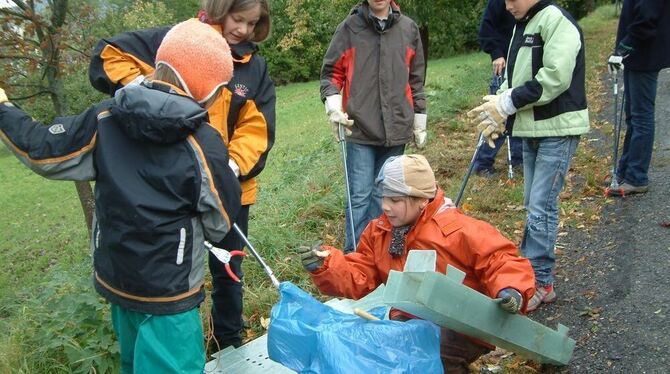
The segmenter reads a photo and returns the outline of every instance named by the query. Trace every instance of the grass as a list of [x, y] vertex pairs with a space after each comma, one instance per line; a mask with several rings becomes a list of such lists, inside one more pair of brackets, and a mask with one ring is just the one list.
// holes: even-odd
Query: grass
[[[47, 181], [29, 171], [3, 148], [0, 152], [0, 232], [0, 263], [4, 264], [0, 277], [0, 372], [52, 372], [69, 370], [85, 372], [93, 365], [101, 372], [102, 364], [91, 357], [108, 346], [109, 332], [98, 337], [90, 335], [93, 325], [79, 321], [98, 321], [100, 326], [111, 326], [106, 313], [96, 302], [90, 280], [91, 264], [86, 230], [73, 183]], [[317, 294], [294, 255], [294, 248], [318, 241], [341, 247], [344, 229], [343, 225], [344, 191], [341, 161], [338, 145], [334, 142], [318, 94], [318, 81], [277, 87], [277, 140], [261, 176], [258, 203], [251, 208], [250, 239], [282, 281], [290, 281]], [[464, 121], [463, 113], [487, 93], [490, 76], [490, 60], [483, 53], [475, 53], [430, 61], [426, 83], [429, 106], [429, 142], [423, 152], [432, 164], [439, 182], [449, 196], [455, 197], [474, 150], [477, 135], [473, 126]], [[600, 8], [582, 22], [586, 38], [589, 106], [592, 112], [593, 133], [583, 136], [561, 198], [561, 227], [585, 229], [599, 218], [600, 208], [605, 202], [600, 184], [607, 174], [610, 161], [598, 151], [604, 133], [611, 127], [593, 114], [603, 110], [602, 101], [609, 91], [600, 82], [605, 59], [613, 44], [616, 24], [613, 5]], [[463, 208], [467, 213], [491, 222], [512, 240], [519, 241], [525, 215], [522, 209], [522, 182], [509, 183], [502, 173], [499, 178], [485, 179], [473, 176], [466, 189]], [[245, 313], [250, 323], [247, 340], [262, 333], [261, 318], [267, 318], [278, 294], [256, 262], [252, 258], [245, 260]], [[67, 321], [68, 329], [60, 329], [52, 323], [54, 313]], [[503, 150], [495, 164], [505, 165]], [[35, 347], [48, 345], [49, 349], [36, 352]], [[85, 305], [83, 309], [73, 307], [79, 302]]]

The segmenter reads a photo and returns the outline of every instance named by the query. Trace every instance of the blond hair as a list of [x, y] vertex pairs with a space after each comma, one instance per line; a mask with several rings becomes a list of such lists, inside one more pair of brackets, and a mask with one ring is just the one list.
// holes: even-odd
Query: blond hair
[[225, 17], [230, 13], [236, 13], [245, 11], [250, 9], [259, 4], [261, 12], [259, 20], [256, 24], [253, 32], [249, 39], [254, 42], [261, 42], [268, 38], [271, 28], [270, 12], [268, 0], [203, 0], [203, 8], [207, 16], [209, 23], [223, 25]]

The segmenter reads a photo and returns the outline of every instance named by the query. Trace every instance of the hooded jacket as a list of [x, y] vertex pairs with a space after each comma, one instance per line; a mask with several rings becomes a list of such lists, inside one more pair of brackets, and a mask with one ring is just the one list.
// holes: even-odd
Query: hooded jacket
[[498, 93], [512, 87], [512, 101], [518, 111], [507, 119], [507, 129], [512, 131], [512, 136], [529, 138], [570, 136], [583, 134], [589, 131], [589, 119], [585, 88], [585, 59], [583, 34], [578, 24], [570, 14], [552, 1], [542, 0], [529, 9], [528, 14], [516, 23], [507, 59], [506, 78]]
[[670, 0], [624, 0], [619, 21], [616, 44], [622, 43], [634, 50], [624, 61], [625, 68], [637, 71], [659, 71], [670, 66]]
[[191, 310], [204, 300], [205, 249], [203, 240], [220, 241], [230, 229], [240, 207], [240, 186], [228, 165], [228, 152], [218, 132], [206, 122], [207, 112], [194, 100], [179, 93], [171, 86], [158, 82], [142, 82], [117, 91], [114, 99], [105, 101], [76, 116], [56, 118], [52, 126], [43, 126], [17, 108], [0, 104], [0, 137], [22, 162], [39, 174], [51, 179], [87, 181], [95, 181], [95, 216], [91, 241], [94, 264], [94, 282], [96, 290], [109, 301], [131, 310], [152, 314], [173, 314]]
[[358, 299], [365, 296], [387, 280], [390, 270], [402, 271], [406, 262], [409, 250], [435, 250], [437, 254], [436, 272], [446, 273], [447, 265], [451, 265], [466, 273], [463, 284], [490, 297], [496, 297], [501, 290], [508, 287], [514, 288], [521, 293], [526, 301], [531, 298], [535, 290], [534, 272], [528, 260], [518, 256], [516, 246], [493, 227], [485, 222], [464, 215], [457, 209], [446, 203], [443, 191], [438, 189], [436, 196], [423, 211], [415, 224], [406, 235], [405, 250], [401, 257], [392, 257], [389, 252], [392, 235], [392, 226], [385, 214], [370, 222], [362, 234], [356, 252], [346, 254], [334, 248], [323, 247], [330, 250], [330, 255], [326, 258], [322, 267], [310, 275], [321, 292], [328, 295]]
[[380, 29], [372, 15], [365, 0], [353, 9], [351, 13], [337, 28], [323, 60], [320, 88], [322, 102], [328, 95], [343, 94], [342, 108], [354, 122], [351, 136], [346, 139], [354, 143], [387, 147], [408, 144], [413, 138], [413, 128], [414, 114], [427, 112], [423, 85], [424, 77], [424, 59], [418, 26], [409, 18], [401, 14], [395, 3], [391, 3], [392, 9], [384, 29]]
[[[221, 134], [230, 152], [230, 156], [240, 168], [240, 179], [242, 190], [242, 205], [250, 205], [256, 202], [257, 184], [255, 177], [265, 168], [266, 158], [274, 143], [275, 133], [275, 108], [276, 98], [274, 85], [269, 75], [264, 59], [257, 54], [258, 49], [256, 45], [250, 42], [243, 42], [235, 45], [230, 45], [234, 63], [234, 75], [217, 100], [209, 109], [209, 121]], [[156, 53], [165, 35], [171, 27], [162, 27], [123, 33], [113, 37], [100, 40], [94, 50], [89, 69], [89, 78], [92, 84], [98, 91], [111, 95], [140, 75], [147, 75], [153, 72]], [[219, 32], [223, 32], [220, 25], [209, 25]]]

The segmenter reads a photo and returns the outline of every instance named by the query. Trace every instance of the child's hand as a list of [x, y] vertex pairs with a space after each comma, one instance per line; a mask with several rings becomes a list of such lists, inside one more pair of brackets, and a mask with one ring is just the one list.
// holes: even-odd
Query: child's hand
[[495, 300], [499, 305], [505, 311], [513, 314], [518, 313], [522, 306], [523, 300], [522, 295], [516, 290], [512, 288], [505, 288], [499, 292]]
[[7, 96], [5, 92], [1, 87], [0, 90], [0, 103], [6, 102], [9, 101]]
[[326, 257], [330, 256], [330, 251], [326, 250], [320, 250], [321, 246], [320, 242], [311, 247], [307, 246], [302, 246], [298, 248], [298, 252], [300, 256], [302, 264], [305, 270], [309, 272], [314, 272], [323, 266], [324, 261]]

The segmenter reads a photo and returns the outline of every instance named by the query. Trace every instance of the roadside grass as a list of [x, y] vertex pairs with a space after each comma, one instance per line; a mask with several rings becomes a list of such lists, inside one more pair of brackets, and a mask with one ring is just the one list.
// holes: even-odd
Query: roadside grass
[[[0, 277], [0, 372], [49, 372], [64, 371], [87, 372], [94, 365], [100, 373], [105, 365], [117, 365], [104, 351], [114, 351], [108, 311], [95, 295], [90, 279], [91, 261], [86, 230], [73, 184], [46, 180], [32, 173], [3, 148], [0, 152], [0, 263], [4, 264]], [[318, 81], [277, 87], [277, 139], [260, 179], [258, 202], [251, 208], [249, 238], [281, 281], [289, 281], [317, 295], [294, 252], [299, 245], [310, 245], [318, 241], [342, 248], [344, 228], [344, 193], [342, 161], [339, 146], [334, 141], [318, 95]], [[476, 129], [464, 120], [464, 113], [487, 93], [490, 76], [490, 61], [486, 54], [475, 53], [430, 61], [426, 83], [429, 109], [429, 142], [421, 152], [409, 146], [405, 153], [419, 152], [426, 155], [434, 169], [439, 183], [449, 197], [455, 198], [473, 153], [477, 138]], [[613, 5], [600, 8], [581, 22], [586, 36], [588, 93], [594, 131], [582, 138], [561, 198], [561, 228], [586, 229], [598, 219], [604, 199], [601, 185], [608, 172], [610, 159], [597, 150], [611, 126], [597, 119], [595, 112], [602, 110], [602, 102], [609, 92], [600, 82], [605, 59], [613, 44], [616, 24]], [[519, 242], [523, 227], [523, 188], [521, 178], [508, 183], [505, 171], [490, 179], [471, 176], [461, 207], [470, 214], [492, 223], [515, 242]], [[250, 340], [262, 333], [272, 305], [277, 301], [278, 293], [252, 257], [244, 261], [245, 283], [245, 312], [249, 325], [245, 337]], [[496, 162], [498, 169], [506, 169], [504, 149]], [[96, 324], [103, 335], [93, 335]]]

